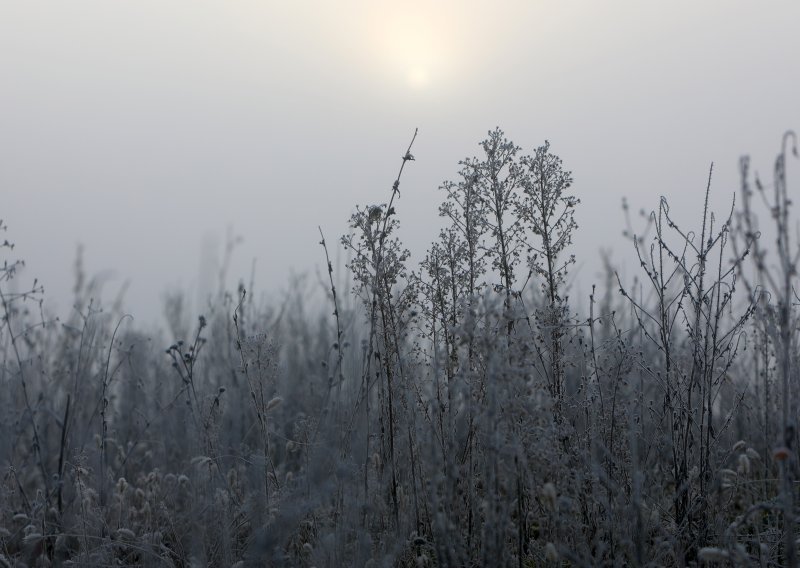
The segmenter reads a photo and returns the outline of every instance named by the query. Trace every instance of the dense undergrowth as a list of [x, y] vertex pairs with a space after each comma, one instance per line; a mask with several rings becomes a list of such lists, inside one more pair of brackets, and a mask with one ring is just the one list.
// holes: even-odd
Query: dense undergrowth
[[587, 313], [578, 314], [567, 287], [578, 199], [570, 193], [572, 177], [546, 143], [527, 155], [495, 129], [442, 191], [443, 232], [416, 267], [398, 237], [401, 174], [413, 157], [409, 145], [388, 202], [356, 208], [341, 244], [350, 254], [347, 276], [334, 271], [322, 236], [329, 310], [311, 314], [301, 285], [278, 307], [257, 304], [242, 285], [236, 293], [218, 292], [203, 316], [187, 314], [178, 296], [168, 306], [168, 339], [150, 339], [117, 305], [101, 308], [92, 300], [97, 288], [81, 276], [75, 287], [75, 310], [67, 322], [51, 319], [41, 311], [42, 289], [21, 287], [9, 242], [1, 275], [3, 364], [0, 379], [0, 566], [244, 566], [551, 566], [732, 564], [769, 566], [796, 565], [798, 356], [797, 240], [786, 181], [786, 164], [796, 139], [787, 133], [770, 181], [753, 178], [743, 158], [739, 204], [721, 218], [705, 207], [692, 227], [677, 225], [663, 197], [638, 233], [628, 232], [639, 271], [632, 282], [621, 281], [609, 265], [605, 282], [584, 301]]

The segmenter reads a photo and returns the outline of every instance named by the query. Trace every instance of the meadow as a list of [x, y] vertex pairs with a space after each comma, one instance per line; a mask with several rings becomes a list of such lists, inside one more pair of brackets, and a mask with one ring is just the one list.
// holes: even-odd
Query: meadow
[[[5, 220], [0, 292], [2, 304], [0, 402], [0, 566], [382, 566], [793, 566], [798, 564], [798, 378], [800, 328], [797, 266], [800, 248], [786, 171], [797, 156], [796, 135], [784, 135], [769, 178], [756, 177], [746, 157], [740, 161], [741, 190], [728, 211], [710, 211], [708, 196], [692, 227], [676, 223], [667, 197], [655, 198], [649, 214], [619, 222], [627, 236], [636, 276], [624, 281], [608, 260], [604, 281], [586, 298], [573, 298], [569, 275], [576, 261], [571, 251], [580, 201], [572, 192], [573, 175], [547, 143], [525, 151], [495, 129], [441, 187], [442, 233], [415, 265], [397, 234], [402, 217], [401, 181], [404, 169], [413, 167], [414, 139], [404, 153], [387, 202], [356, 206], [339, 239], [319, 231], [325, 301], [319, 310], [299, 283], [280, 303], [259, 302], [248, 284], [215, 293], [204, 313], [189, 313], [185, 299], [175, 294], [166, 307], [167, 329], [157, 334], [139, 328], [120, 303], [98, 305], [96, 282], [77, 268], [72, 316], [60, 321], [42, 309], [43, 288], [21, 276], [13, 245], [13, 219]], [[344, 248], [349, 260], [341, 269], [329, 260], [335, 246]]]

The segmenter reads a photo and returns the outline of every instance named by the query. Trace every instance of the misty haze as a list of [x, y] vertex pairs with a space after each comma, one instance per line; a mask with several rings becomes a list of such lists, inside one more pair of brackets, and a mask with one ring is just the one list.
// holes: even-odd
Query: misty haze
[[798, 566], [800, 552], [800, 336], [798, 174], [800, 4], [787, 0], [648, 3], [631, 0], [366, 1], [0, 1], [0, 349], [0, 568], [32, 566], [360, 566], [382, 567], [563, 566]]

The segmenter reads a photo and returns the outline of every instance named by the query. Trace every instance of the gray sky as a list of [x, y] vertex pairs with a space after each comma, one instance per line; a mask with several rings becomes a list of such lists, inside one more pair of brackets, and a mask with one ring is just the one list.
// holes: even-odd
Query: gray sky
[[758, 170], [769, 173], [783, 130], [800, 127], [800, 2], [723, 0], [445, 1], [213, 1], [127, 0], [0, 1], [0, 214], [27, 265], [26, 278], [39, 277], [62, 312], [69, 308], [76, 246], [83, 243], [88, 272], [112, 271], [109, 293], [130, 278], [127, 309], [145, 322], [160, 315], [163, 292], [179, 287], [204, 290], [199, 278], [222, 248], [228, 228], [243, 238], [231, 265], [231, 283], [248, 274], [255, 257], [257, 288], [274, 292], [286, 287], [290, 270], [311, 272], [322, 263], [317, 224], [335, 243], [355, 204], [386, 200], [401, 157], [415, 127], [420, 129], [412, 163], [404, 176], [398, 209], [407, 245], [419, 260], [438, 230], [439, 183], [456, 175], [458, 160], [477, 153], [477, 143], [496, 125], [528, 152], [547, 138], [575, 177], [574, 191], [582, 200], [576, 254], [585, 264], [578, 276], [584, 293], [596, 280], [598, 248], [613, 247], [617, 261], [632, 258], [622, 239], [621, 197], [627, 195], [633, 207], [655, 207], [659, 194], [667, 195], [686, 223], [695, 220], [711, 160], [716, 162], [714, 187], [721, 209], [738, 185], [737, 162], [741, 153], [751, 153]]

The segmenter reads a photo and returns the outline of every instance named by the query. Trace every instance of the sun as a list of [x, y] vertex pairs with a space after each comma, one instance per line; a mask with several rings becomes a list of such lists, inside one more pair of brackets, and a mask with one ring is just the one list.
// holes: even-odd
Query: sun
[[427, 88], [430, 83], [430, 76], [428, 71], [425, 66], [413, 66], [408, 69], [406, 76], [406, 80], [409, 87], [416, 90], [421, 90]]
[[384, 6], [371, 12], [368, 24], [370, 35], [368, 42], [372, 64], [391, 82], [415, 91], [425, 91], [442, 88], [452, 80], [457, 67], [458, 39], [450, 26], [446, 25], [441, 11], [437, 12], [435, 5], [411, 2], [390, 10]]

